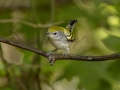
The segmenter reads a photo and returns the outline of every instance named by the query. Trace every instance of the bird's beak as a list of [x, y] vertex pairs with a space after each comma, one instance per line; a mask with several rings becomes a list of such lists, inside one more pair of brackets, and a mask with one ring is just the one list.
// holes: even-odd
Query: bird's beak
[[51, 33], [47, 32], [46, 36], [50, 36], [48, 35]]

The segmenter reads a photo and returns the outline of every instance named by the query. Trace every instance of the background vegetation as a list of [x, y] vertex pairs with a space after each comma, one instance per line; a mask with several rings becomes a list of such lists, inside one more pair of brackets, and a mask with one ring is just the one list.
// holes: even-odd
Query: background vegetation
[[[73, 45], [70, 50], [70, 54], [89, 55], [104, 55], [114, 53], [120, 51], [120, 0], [0, 0], [0, 36], [20, 42], [26, 43], [30, 45], [41, 49], [47, 51], [54, 49], [47, 39], [46, 34], [48, 28], [52, 25], [56, 25], [64, 27], [66, 26], [69, 20], [73, 19], [77, 19], [78, 21], [74, 31], [76, 36], [77, 40]], [[50, 66], [50, 65], [47, 59], [41, 56], [31, 52], [18, 48], [5, 44], [1, 43], [0, 48], [0, 55], [1, 59], [0, 64], [0, 90], [120, 90], [120, 60], [109, 61], [101, 62], [85, 62], [71, 61], [67, 60], [55, 62], [54, 66]], [[75, 45], [75, 44], [84, 34], [88, 34], [84, 39]], [[58, 53], [63, 53], [62, 51]]]

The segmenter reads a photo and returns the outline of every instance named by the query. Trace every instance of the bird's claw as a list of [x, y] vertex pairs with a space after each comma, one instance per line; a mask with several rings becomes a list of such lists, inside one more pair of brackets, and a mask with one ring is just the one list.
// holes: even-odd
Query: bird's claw
[[53, 66], [53, 65], [56, 60], [50, 55], [48, 56], [48, 60], [51, 66]]
[[53, 59], [49, 61], [51, 66], [53, 66], [53, 65], [56, 60]]
[[67, 54], [68, 53], [64, 53], [63, 56], [66, 56]]
[[46, 55], [47, 58], [51, 53], [52, 52], [47, 52]]
[[46, 55], [47, 58], [48, 56], [48, 60], [51, 66], [53, 66], [53, 65], [55, 61], [55, 60], [56, 59], [52, 58], [51, 54], [50, 56], [51, 52], [47, 52]]

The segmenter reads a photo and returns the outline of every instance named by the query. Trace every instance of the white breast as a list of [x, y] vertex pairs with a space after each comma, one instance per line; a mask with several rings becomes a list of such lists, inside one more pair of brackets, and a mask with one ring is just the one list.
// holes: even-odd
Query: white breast
[[69, 48], [70, 44], [70, 42], [66, 40], [54, 40], [50, 38], [49, 39], [51, 44], [58, 49], [64, 49]]

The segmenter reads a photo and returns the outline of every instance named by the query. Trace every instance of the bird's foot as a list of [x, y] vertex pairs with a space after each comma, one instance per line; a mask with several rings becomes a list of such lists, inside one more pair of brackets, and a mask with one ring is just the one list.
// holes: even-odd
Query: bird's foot
[[48, 57], [48, 60], [51, 66], [53, 66], [53, 65], [56, 60], [55, 60], [53, 55], [51, 54], [50, 54], [46, 57]]
[[52, 52], [47, 52], [46, 55], [46, 57], [50, 57], [49, 56], [51, 53]]

